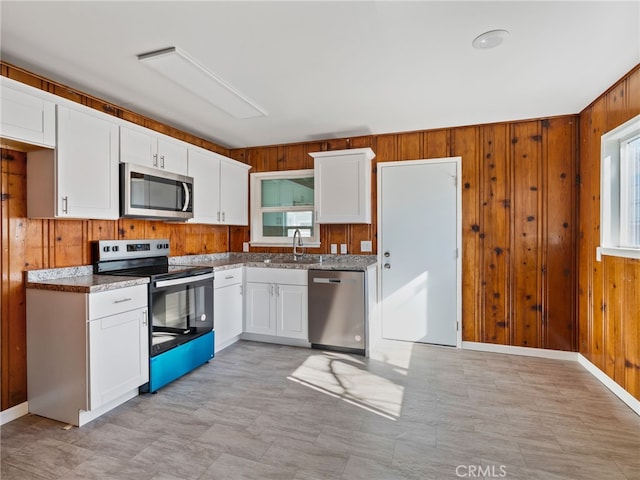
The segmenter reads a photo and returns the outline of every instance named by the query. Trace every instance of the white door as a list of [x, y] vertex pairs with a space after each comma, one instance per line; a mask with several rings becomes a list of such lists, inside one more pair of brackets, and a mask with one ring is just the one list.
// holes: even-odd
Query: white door
[[143, 166], [150, 167], [158, 167], [157, 148], [157, 140], [155, 136], [151, 134], [151, 131], [120, 126], [120, 162], [132, 163]]
[[182, 175], [187, 175], [188, 166], [187, 165], [188, 149], [186, 144], [175, 140], [170, 137], [163, 136], [158, 138], [158, 161], [159, 167], [168, 171]]
[[422, 161], [379, 163], [380, 219], [379, 227], [380, 237], [382, 338], [457, 346], [458, 299], [459, 293], [457, 249], [459, 245], [458, 230], [458, 206], [457, 178], [459, 167], [459, 158]]
[[193, 223], [214, 224], [220, 223], [220, 197], [219, 193], [220, 175], [220, 160], [212, 154], [211, 155], [193, 150], [189, 150], [188, 155], [188, 175], [194, 178], [194, 197], [193, 201], [194, 217], [189, 221]]
[[240, 283], [214, 289], [214, 302], [215, 338], [216, 352], [220, 349], [224, 348], [234, 338], [242, 333], [242, 322], [243, 306], [242, 285]]
[[276, 305], [274, 298], [275, 294], [275, 285], [266, 283], [260, 283], [248, 282], [246, 285], [246, 308], [245, 331], [249, 333], [276, 335], [275, 311]]
[[95, 113], [90, 109], [80, 110], [58, 106], [57, 139], [57, 147], [58, 215], [62, 217], [104, 219], [115, 219], [119, 218], [118, 175], [118, 126], [101, 114]]
[[291, 338], [308, 339], [308, 309], [307, 286], [278, 284], [280, 285], [276, 285], [277, 293], [277, 335]]
[[248, 168], [243, 164], [224, 161], [220, 161], [220, 199], [221, 223], [231, 225], [248, 225], [248, 200], [249, 196], [248, 187]]
[[141, 308], [89, 321], [89, 361], [90, 367], [89, 392], [90, 410], [95, 409], [142, 385], [149, 381], [148, 343], [147, 308]]

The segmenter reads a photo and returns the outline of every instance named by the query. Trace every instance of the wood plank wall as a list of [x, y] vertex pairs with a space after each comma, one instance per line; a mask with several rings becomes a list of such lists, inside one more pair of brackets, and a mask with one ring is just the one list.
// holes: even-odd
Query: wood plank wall
[[596, 261], [596, 250], [600, 240], [600, 136], [640, 113], [640, 66], [638, 66], [580, 113], [579, 174], [581, 183], [578, 189], [579, 229], [577, 256], [578, 260], [578, 310], [579, 350], [583, 355], [636, 398], [640, 400], [640, 260], [603, 256], [601, 261]]
[[[330, 243], [347, 243], [350, 253], [360, 253], [360, 240], [371, 240], [377, 252], [376, 162], [462, 156], [463, 262], [463, 340], [468, 341], [579, 351], [636, 397], [640, 399], [640, 301], [640, 262], [607, 258], [601, 263], [595, 262], [595, 250], [599, 237], [599, 135], [640, 111], [640, 75], [637, 68], [580, 114], [545, 119], [270, 146], [229, 150], [1, 62], [0, 74], [253, 165], [252, 172], [313, 168], [310, 152], [370, 146], [378, 155], [373, 163], [373, 225], [323, 225], [321, 232], [322, 246], [314, 252], [328, 253]], [[171, 238], [174, 255], [242, 250], [242, 242], [249, 240], [249, 228], [181, 225], [135, 220], [101, 221], [42, 220], [26, 219], [25, 153], [2, 150], [1, 267], [2, 411], [26, 401], [25, 318], [23, 270], [90, 263], [89, 241], [104, 238]], [[251, 249], [255, 251], [285, 251], [289, 249]], [[577, 165], [578, 133], [581, 159]]]
[[[91, 264], [90, 245], [92, 240], [122, 238], [170, 238], [172, 255], [199, 254], [225, 252], [229, 251], [229, 227], [168, 223], [154, 221], [123, 219], [115, 221], [80, 220], [43, 220], [26, 218], [26, 156], [24, 152], [1, 149], [1, 195], [2, 203], [0, 212], [1, 236], [0, 263], [2, 268], [0, 283], [1, 340], [1, 409], [5, 410], [27, 400], [26, 365], [25, 290], [23, 276], [24, 270]], [[228, 149], [110, 104], [5, 63], [0, 63], [0, 74], [82, 104], [228, 156]]]
[[[574, 351], [576, 347], [575, 293], [576, 169], [577, 115], [554, 118], [466, 127], [370, 136], [304, 143], [230, 150], [230, 156], [252, 165], [252, 172], [312, 168], [313, 164], [308, 152], [371, 146], [376, 154], [373, 164], [373, 225], [321, 225], [321, 248], [309, 250], [318, 253], [329, 253], [330, 243], [347, 243], [350, 253], [360, 254], [360, 240], [371, 240], [377, 252], [376, 164], [380, 162], [454, 156], [462, 156], [463, 264], [463, 340]], [[230, 246], [233, 251], [241, 251], [242, 243], [250, 240], [249, 227], [233, 227], [231, 231]], [[252, 248], [252, 251], [286, 251], [290, 249]]]

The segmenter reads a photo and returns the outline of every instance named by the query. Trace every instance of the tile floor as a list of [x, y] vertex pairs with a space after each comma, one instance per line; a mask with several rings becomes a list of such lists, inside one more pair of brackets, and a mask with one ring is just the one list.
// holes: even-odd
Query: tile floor
[[370, 480], [488, 478], [558, 480], [640, 480], [640, 418], [576, 363], [391, 342], [373, 358], [241, 341], [218, 354], [216, 359], [156, 393], [142, 395], [83, 427], [66, 430], [61, 423], [29, 414], [2, 427], [1, 445], [2, 463], [0, 476], [3, 480], [50, 479], [154, 479], [229, 479]]

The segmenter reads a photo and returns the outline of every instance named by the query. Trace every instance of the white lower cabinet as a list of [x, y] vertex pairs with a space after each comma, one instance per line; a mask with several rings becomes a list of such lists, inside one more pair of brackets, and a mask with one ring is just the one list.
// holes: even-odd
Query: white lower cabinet
[[138, 387], [149, 380], [147, 286], [139, 285], [120, 289], [90, 294], [33, 289], [27, 289], [27, 353], [28, 405], [31, 413], [79, 426], [83, 425], [138, 394]]
[[243, 268], [235, 268], [233, 269], [216, 272], [214, 282], [214, 318], [215, 340], [215, 352], [220, 351], [238, 340], [243, 331]]
[[257, 334], [303, 340], [308, 341], [307, 270], [260, 268], [247, 268], [245, 332], [252, 334]]

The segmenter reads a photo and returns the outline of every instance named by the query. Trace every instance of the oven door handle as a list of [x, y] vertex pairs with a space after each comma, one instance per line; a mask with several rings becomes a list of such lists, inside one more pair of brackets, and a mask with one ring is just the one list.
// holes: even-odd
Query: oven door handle
[[214, 278], [214, 272], [210, 273], [194, 276], [180, 278], [176, 279], [166, 280], [157, 281], [155, 284], [156, 288], [160, 288], [179, 285], [190, 283], [195, 283], [200, 281]]

